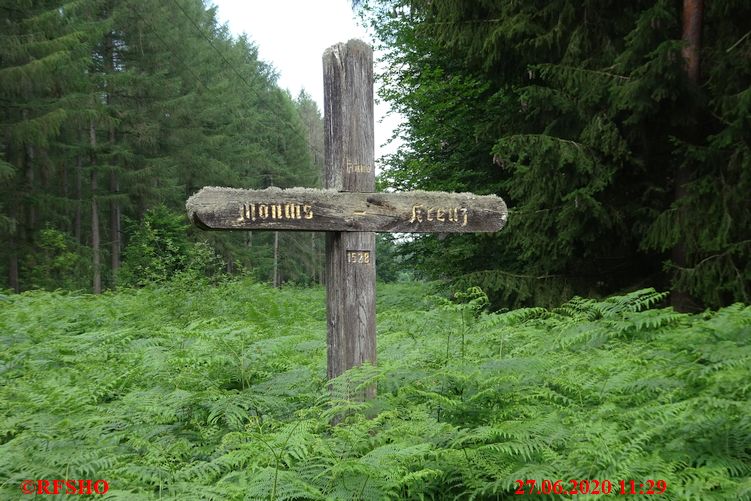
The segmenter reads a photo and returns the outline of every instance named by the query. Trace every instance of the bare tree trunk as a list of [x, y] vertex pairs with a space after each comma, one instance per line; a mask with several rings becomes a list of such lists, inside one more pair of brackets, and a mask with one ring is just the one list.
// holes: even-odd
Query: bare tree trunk
[[[70, 188], [69, 186], [70, 182], [69, 177], [70, 175], [68, 162], [64, 161], [61, 166], [61, 172], [62, 196], [65, 201], [69, 201], [70, 197]], [[73, 222], [66, 219], [66, 232], [69, 234], [73, 232]], [[66, 208], [66, 216], [69, 214]]]
[[95, 294], [100, 294], [102, 290], [101, 278], [100, 247], [99, 219], [98, 210], [98, 206], [96, 197], [97, 189], [96, 156], [94, 152], [96, 145], [96, 130], [93, 120], [90, 125], [90, 145], [92, 150], [91, 157], [91, 179], [90, 183], [91, 189], [91, 220], [92, 242], [92, 256], [93, 276], [92, 289]]
[[[18, 256], [18, 235], [17, 230], [10, 234], [10, 250], [8, 268], [9, 287], [17, 293], [20, 292]], [[10, 217], [16, 221], [18, 214], [17, 202], [13, 200]]]
[[[34, 169], [33, 165], [34, 157], [34, 147], [29, 145], [26, 149], [27, 151], [26, 175], [27, 189], [27, 194], [32, 194], [34, 190]], [[36, 212], [33, 203], [29, 202], [26, 205], [26, 219], [25, 223], [27, 228], [28, 228], [29, 234], [33, 234], [36, 221]]]
[[[33, 199], [35, 178], [34, 162], [35, 158], [35, 150], [33, 144], [25, 143], [22, 150], [23, 174], [23, 179], [18, 187], [21, 197], [17, 195], [12, 205], [12, 217], [15, 222], [15, 230], [11, 237], [11, 249], [9, 265], [9, 280], [11, 288], [20, 293], [20, 278], [19, 253], [24, 252], [24, 248], [32, 245], [36, 217]], [[29, 120], [28, 111], [24, 110], [22, 114], [24, 120]]]
[[[252, 231], [248, 231], [246, 235], [246, 247], [250, 249], [252, 249], [253, 245], [253, 233]], [[249, 269], [252, 269], [253, 264], [252, 253], [251, 254], [251, 258], [247, 264], [248, 264]]]
[[[36, 154], [33, 144], [26, 143], [25, 146], [25, 162], [26, 194], [33, 197], [35, 180], [35, 172], [34, 165]], [[28, 237], [31, 241], [34, 230], [36, 221], [36, 211], [32, 201], [27, 201], [25, 209], [26, 214], [25, 227], [28, 231]], [[24, 117], [28, 118], [27, 110], [24, 110]]]
[[93, 279], [92, 286], [94, 294], [98, 294], [102, 292], [101, 278], [101, 272], [100, 239], [99, 228], [98, 207], [96, 198], [97, 184], [97, 176], [96, 172], [92, 170], [91, 175], [91, 214], [92, 236], [92, 253]]
[[[8, 252], [8, 286], [17, 293], [20, 292], [19, 279], [18, 252], [18, 233], [20, 226], [18, 223], [19, 203], [18, 198], [18, 190], [13, 190], [17, 193], [11, 193], [9, 199], [7, 200], [9, 212], [9, 218], [15, 222], [15, 227], [9, 233]], [[10, 141], [6, 137], [4, 142], [5, 144], [5, 157], [8, 162], [13, 163], [16, 161], [13, 157], [11, 148], [9, 147]], [[15, 184], [17, 181], [14, 179], [11, 181]]]
[[[702, 22], [704, 6], [702, 0], [683, 0], [682, 27], [682, 38], [685, 44], [682, 50], [687, 77], [693, 85], [698, 85], [700, 76], [700, 57]], [[693, 178], [693, 174], [689, 166], [678, 164], [675, 169], [674, 178], [674, 201], [678, 204], [688, 196], [688, 185]], [[697, 306], [687, 291], [674, 288], [671, 294], [671, 304], [678, 311], [693, 311]], [[672, 250], [671, 257], [674, 265], [680, 268], [685, 268], [689, 266], [687, 251], [684, 238], [679, 240]], [[679, 205], [677, 216], [677, 224], [684, 228], [688, 226], [686, 208]], [[696, 137], [696, 130], [688, 132]]]
[[76, 204], [74, 220], [74, 235], [77, 243], [82, 244], [82, 233], [81, 229], [82, 223], [82, 159], [80, 155], [76, 157], [76, 170], [75, 174], [76, 180]]
[[[110, 223], [111, 245], [111, 267], [113, 279], [113, 284], [118, 270], [120, 266], [121, 244], [121, 212], [119, 203], [113, 199], [110, 203]], [[117, 195], [119, 192], [119, 184], [116, 172], [110, 172], [109, 186], [111, 195]]]
[[318, 261], [316, 253], [315, 237], [315, 233], [310, 232], [311, 253], [310, 263], [311, 263], [310, 269], [311, 283], [315, 284], [316, 280]]
[[279, 287], [278, 264], [278, 252], [279, 236], [279, 232], [275, 230], [274, 235], [274, 243], [273, 266], [273, 287], [277, 288]]
[[20, 291], [19, 280], [18, 257], [16, 249], [16, 244], [15, 239], [16, 238], [12, 237], [11, 246], [11, 252], [9, 256], [9, 267], [8, 271], [9, 285], [11, 289], [17, 293], [21, 292]]
[[[62, 179], [61, 178], [62, 190], [62, 195], [66, 202], [69, 198], [69, 171], [67, 162], [63, 162], [61, 169], [62, 169], [61, 173]], [[70, 223], [66, 221], [68, 224], [67, 229], [69, 233], [72, 229]]]
[[683, 0], [682, 40], [685, 44], [682, 50], [682, 54], [685, 62], [686, 72], [689, 79], [694, 84], [698, 83], [700, 75], [700, 61], [701, 39], [703, 12], [704, 11], [703, 0]]
[[[121, 246], [121, 216], [120, 205], [116, 198], [115, 198], [119, 192], [119, 186], [118, 175], [114, 168], [110, 171], [109, 182], [109, 188], [110, 194], [115, 196], [109, 201], [110, 223], [110, 238], [111, 242], [110, 247], [112, 282], [114, 286], [117, 272], [120, 266]], [[115, 71], [115, 56], [114, 49], [113, 34], [108, 34], [106, 38], [106, 52], [105, 56], [106, 68], [106, 72], [108, 76], [107, 85], [107, 105], [112, 107], [112, 82]], [[114, 149], [116, 141], [116, 133], [113, 125], [109, 126], [109, 141], [112, 148]]]

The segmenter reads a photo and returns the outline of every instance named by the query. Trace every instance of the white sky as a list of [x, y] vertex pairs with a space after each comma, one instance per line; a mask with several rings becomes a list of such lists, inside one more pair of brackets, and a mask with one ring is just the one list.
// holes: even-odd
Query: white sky
[[[303, 88], [318, 104], [319, 110], [323, 110], [322, 56], [325, 49], [337, 43], [357, 38], [372, 44], [372, 39], [367, 32], [357, 21], [351, 8], [351, 0], [213, 0], [220, 22], [227, 23], [232, 33], [238, 35], [245, 33], [258, 48], [260, 59], [272, 65], [278, 73], [280, 87], [288, 89], [295, 98]], [[396, 144], [383, 148], [383, 144], [389, 139], [400, 120], [395, 116], [385, 117], [389, 106], [385, 103], [379, 103], [376, 96], [375, 117], [375, 153], [376, 161], [383, 154], [394, 151]]]

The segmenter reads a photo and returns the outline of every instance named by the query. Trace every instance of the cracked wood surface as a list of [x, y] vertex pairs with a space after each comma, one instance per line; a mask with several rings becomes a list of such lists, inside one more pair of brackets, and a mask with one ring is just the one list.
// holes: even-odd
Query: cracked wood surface
[[507, 219], [507, 210], [503, 200], [493, 195], [481, 196], [465, 193], [429, 192], [422, 191], [399, 193], [366, 193], [294, 188], [286, 190], [275, 188], [259, 190], [208, 187], [201, 190], [188, 200], [187, 207], [190, 218], [197, 225], [205, 229], [240, 230], [277, 230], [364, 232], [437, 232], [441, 233], [488, 232], [500, 231]]

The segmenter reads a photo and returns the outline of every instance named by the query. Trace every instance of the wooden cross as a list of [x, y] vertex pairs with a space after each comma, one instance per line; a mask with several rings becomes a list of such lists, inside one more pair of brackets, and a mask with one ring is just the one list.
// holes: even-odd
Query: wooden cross
[[360, 41], [352, 40], [329, 47], [323, 54], [325, 151], [325, 189], [302, 188], [253, 190], [212, 187], [205, 187], [187, 201], [188, 216], [201, 229], [218, 230], [326, 231], [327, 340], [328, 378], [333, 378], [364, 362], [376, 363], [375, 294], [375, 232], [496, 232], [503, 227], [507, 219], [507, 209], [503, 200], [495, 196], [478, 196], [467, 193], [423, 192], [375, 193], [372, 48]]

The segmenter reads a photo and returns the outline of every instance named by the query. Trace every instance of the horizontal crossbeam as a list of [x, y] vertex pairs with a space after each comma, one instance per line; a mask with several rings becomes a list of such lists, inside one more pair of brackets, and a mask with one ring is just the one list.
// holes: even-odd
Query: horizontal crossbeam
[[206, 187], [191, 197], [186, 204], [189, 216], [193, 223], [204, 229], [227, 230], [249, 230], [336, 231], [420, 233], [431, 232], [443, 233], [496, 232], [504, 226], [507, 219], [507, 209], [504, 201], [495, 195], [482, 196], [466, 193], [433, 192], [373, 193], [346, 192], [305, 188], [252, 190], [214, 187]]

